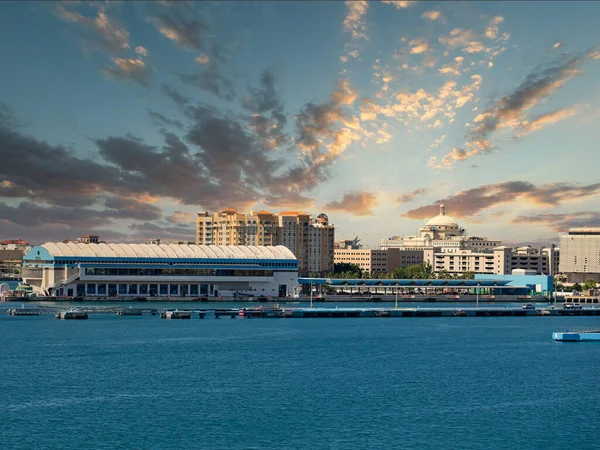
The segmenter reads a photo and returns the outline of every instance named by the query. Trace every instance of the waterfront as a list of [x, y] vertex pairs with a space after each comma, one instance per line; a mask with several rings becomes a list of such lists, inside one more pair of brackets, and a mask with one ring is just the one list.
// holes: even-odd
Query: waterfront
[[538, 319], [518, 317], [460, 320], [444, 318], [433, 320], [328, 320], [276, 321], [249, 320], [167, 321], [156, 318], [95, 315], [85, 322], [56, 321], [49, 316], [24, 318], [0, 316], [1, 368], [0, 414], [3, 418], [3, 448], [328, 448], [340, 449], [385, 448], [595, 448], [597, 427], [593, 419], [600, 414], [597, 374], [600, 369], [600, 346], [595, 344], [563, 344], [552, 342], [551, 333], [561, 328], [598, 326], [596, 317], [551, 317]]

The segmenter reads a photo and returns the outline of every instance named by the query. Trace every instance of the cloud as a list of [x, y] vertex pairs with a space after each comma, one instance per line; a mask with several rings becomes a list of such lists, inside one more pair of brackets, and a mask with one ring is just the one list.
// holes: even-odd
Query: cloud
[[342, 24], [344, 31], [351, 33], [352, 37], [356, 39], [368, 39], [366, 32], [365, 17], [369, 6], [368, 1], [364, 0], [346, 1], [345, 3], [348, 8], [347, 14]]
[[141, 58], [112, 58], [113, 66], [106, 66], [103, 71], [105, 75], [118, 80], [128, 80], [136, 82], [144, 86], [148, 86], [152, 75], [152, 71]]
[[567, 213], [563, 214], [557, 213], [543, 213], [520, 215], [510, 222], [517, 224], [541, 224], [556, 232], [563, 232], [567, 231], [571, 228], [584, 227], [600, 227], [600, 213], [596, 212], [585, 211], [583, 212]]
[[148, 56], [148, 50], [141, 46], [137, 46], [134, 51], [139, 55], [144, 57]]
[[397, 9], [404, 9], [410, 7], [416, 3], [418, 2], [416, 0], [412, 1], [389, 0], [382, 0], [381, 3], [394, 5]]
[[209, 63], [207, 68], [204, 71], [190, 74], [179, 74], [179, 78], [181, 82], [197, 88], [201, 90], [215, 95], [217, 98], [229, 101], [233, 101], [236, 95], [234, 89], [233, 84], [226, 76], [221, 73], [219, 67], [214, 63]]
[[493, 106], [484, 111], [474, 118], [475, 126], [469, 131], [469, 138], [464, 148], [455, 148], [443, 157], [442, 166], [451, 167], [453, 162], [464, 160], [472, 156], [489, 152], [495, 147], [489, 140], [490, 136], [498, 130], [507, 128], [525, 132], [539, 130], [545, 126], [574, 114], [574, 108], [567, 108], [543, 115], [528, 121], [525, 117], [526, 113], [539, 103], [550, 97], [555, 91], [564, 86], [567, 82], [581, 73], [581, 67], [586, 58], [590, 58], [589, 54], [575, 56], [559, 62], [540, 72], [533, 72], [511, 93], [496, 101]]
[[77, 24], [84, 34], [84, 43], [98, 49], [103, 50], [111, 54], [118, 54], [123, 52], [130, 48], [129, 40], [130, 34], [118, 21], [108, 16], [103, 8], [99, 9], [95, 18], [89, 18], [72, 9], [72, 5], [67, 2], [61, 2], [53, 5], [55, 11], [58, 17], [65, 21]]
[[464, 57], [460, 56], [456, 56], [452, 64], [447, 64], [438, 69], [438, 72], [445, 75], [453, 75], [457, 76], [461, 75], [461, 67], [464, 61]]
[[[419, 188], [410, 192], [406, 194], [401, 194], [397, 195], [394, 199], [396, 203], [401, 204], [409, 202], [414, 200], [414, 199], [424, 195], [430, 192], [438, 186], [430, 186], [432, 187]], [[440, 184], [445, 184], [444, 182]]]
[[471, 217], [483, 211], [499, 204], [514, 203], [524, 200], [536, 205], [555, 206], [571, 201], [596, 195], [600, 190], [600, 183], [588, 185], [579, 186], [568, 183], [554, 183], [537, 186], [529, 182], [521, 181], [509, 181], [501, 183], [485, 185], [459, 192], [458, 194], [445, 198], [434, 203], [411, 210], [402, 216], [414, 219], [424, 219], [436, 215], [441, 203], [445, 204], [450, 215], [458, 217]]
[[204, 39], [208, 33], [209, 27], [198, 19], [194, 17], [195, 13], [194, 9], [190, 4], [183, 2], [174, 2], [168, 4], [162, 14], [152, 17], [148, 19], [163, 36], [177, 44], [180, 48], [193, 51], [200, 51], [204, 49]]
[[195, 230], [193, 226], [186, 227], [179, 225], [167, 225], [157, 224], [149, 222], [146, 222], [141, 224], [131, 224], [127, 226], [133, 233], [129, 240], [147, 242], [152, 239], [159, 238], [163, 243], [183, 241], [186, 242], [195, 242]]
[[200, 64], [208, 64], [210, 61], [210, 57], [204, 54], [201, 54], [194, 60]]
[[375, 193], [361, 192], [352, 192], [344, 195], [341, 201], [333, 201], [324, 206], [326, 210], [338, 212], [344, 212], [359, 216], [372, 216], [373, 214], [371, 209], [377, 206], [378, 202], [378, 197]]
[[0, 203], [0, 220], [27, 227], [38, 227], [47, 223], [52, 224], [91, 228], [101, 226], [106, 226], [113, 223], [109, 214], [104, 211], [98, 211], [88, 208], [59, 206], [55, 205], [51, 207], [42, 206], [28, 201], [22, 201], [16, 206], [10, 206], [5, 203]]
[[122, 197], [113, 196], [106, 198], [104, 204], [108, 210], [104, 210], [103, 213], [113, 218], [143, 220], [148, 221], [160, 219], [162, 216], [162, 210], [159, 208], [147, 202], [141, 201], [134, 198], [124, 198]]
[[514, 136], [514, 138], [521, 138], [530, 133], [541, 130], [548, 125], [556, 123], [574, 116], [579, 113], [578, 107], [572, 107], [570, 108], [563, 108], [537, 116], [530, 121], [525, 120], [518, 126], [518, 130]]
[[439, 42], [445, 46], [451, 48], [461, 48], [464, 53], [478, 53], [484, 51], [486, 47], [479, 39], [475, 32], [472, 30], [457, 28], [451, 30], [450, 35], [439, 37]]
[[175, 211], [173, 214], [167, 217], [167, 221], [178, 224], [195, 224], [196, 215], [195, 213], [183, 211]]
[[413, 54], [417, 54], [428, 53], [431, 49], [431, 47], [429, 43], [425, 39], [421, 38], [416, 38], [418, 39], [411, 40], [409, 44], [410, 46], [410, 53]]
[[149, 110], [148, 113], [149, 117], [150, 117], [156, 126], [162, 127], [166, 125], [169, 126], [173, 126], [180, 129], [185, 128], [182, 122], [176, 119], [170, 119], [162, 114], [155, 111]]
[[424, 19], [431, 20], [429, 21], [434, 21], [438, 20], [441, 22], [445, 22], [445, 19], [441, 11], [437, 10], [427, 10], [420, 16]]
[[496, 16], [489, 21], [487, 27], [485, 31], [485, 34], [488, 39], [497, 39], [499, 33], [499, 29], [498, 25], [504, 21], [503, 17], [499, 16]]

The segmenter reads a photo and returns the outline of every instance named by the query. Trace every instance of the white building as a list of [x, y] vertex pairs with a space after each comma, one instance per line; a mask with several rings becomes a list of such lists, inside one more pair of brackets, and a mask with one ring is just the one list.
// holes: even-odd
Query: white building
[[502, 245], [502, 241], [491, 241], [486, 238], [466, 235], [465, 229], [461, 228], [455, 219], [450, 216], [446, 215], [444, 204], [440, 204], [440, 214], [429, 220], [424, 227], [419, 230], [419, 235], [415, 236], [397, 236], [387, 239], [381, 240], [381, 249], [396, 248], [403, 250], [414, 250], [428, 248], [448, 248], [466, 250], [483, 251], [487, 250], [490, 251], [497, 247]]
[[571, 283], [582, 283], [590, 279], [600, 282], [600, 227], [588, 227], [584, 228], [571, 228], [568, 232], [560, 234], [560, 272], [567, 276], [567, 281]]
[[105, 297], [205, 297], [231, 296], [240, 293], [274, 297], [291, 296], [296, 291], [298, 274], [297, 260], [290, 250], [282, 246], [208, 246], [186, 245], [50, 243], [32, 248], [24, 257], [23, 270], [23, 282], [33, 286], [35, 292], [41, 295]]
[[512, 269], [511, 262], [512, 248], [501, 246], [495, 248], [491, 251], [480, 252], [468, 249], [450, 248], [429, 248], [424, 250], [424, 262], [430, 264], [435, 273], [443, 271], [452, 274], [462, 274], [469, 272], [484, 274], [510, 274]]

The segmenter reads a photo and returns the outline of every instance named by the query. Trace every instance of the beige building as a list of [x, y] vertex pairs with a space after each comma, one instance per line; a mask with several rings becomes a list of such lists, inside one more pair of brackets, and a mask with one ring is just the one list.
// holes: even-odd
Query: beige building
[[539, 275], [544, 275], [555, 276], [559, 271], [560, 251], [558, 247], [551, 247], [538, 249], [529, 246], [525, 247], [519, 247], [513, 251], [511, 259], [511, 269], [523, 269], [533, 271]]
[[559, 266], [560, 272], [566, 275], [568, 283], [582, 283], [590, 279], [600, 282], [600, 227], [586, 227], [584, 228], [573, 228], [566, 232], [560, 234], [560, 262]]
[[279, 226], [278, 218], [272, 212], [264, 211], [252, 212], [248, 215], [239, 213], [233, 208], [226, 208], [213, 214], [206, 212], [197, 213], [196, 226], [196, 245], [217, 245], [221, 246], [230, 245], [243, 245], [262, 246], [277, 245]]
[[335, 263], [345, 263], [358, 265], [363, 272], [376, 273], [391, 272], [396, 268], [409, 266], [423, 263], [423, 250], [409, 250], [389, 249], [385, 250], [355, 249], [348, 248], [346, 249], [334, 249], [334, 259]]
[[463, 274], [467, 272], [495, 274], [511, 274], [511, 264], [512, 248], [501, 246], [496, 248], [491, 252], [479, 252], [471, 250], [464, 250], [449, 248], [429, 248], [424, 250], [424, 262], [430, 264], [435, 273], [443, 271], [453, 274]]
[[201, 212], [197, 213], [196, 224], [196, 245], [254, 245], [261, 246], [284, 245], [294, 253], [298, 260], [298, 268], [300, 276], [308, 276], [310, 272], [322, 275], [333, 271], [333, 252], [335, 227], [329, 223], [328, 217], [324, 214], [320, 214], [316, 219], [312, 220], [309, 214], [298, 211], [286, 211], [276, 214], [266, 211], [251, 212], [247, 214], [239, 213], [234, 208], [227, 208], [215, 213]]

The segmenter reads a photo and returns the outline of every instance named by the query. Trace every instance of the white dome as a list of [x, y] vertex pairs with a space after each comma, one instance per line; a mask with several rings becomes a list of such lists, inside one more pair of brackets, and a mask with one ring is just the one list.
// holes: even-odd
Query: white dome
[[435, 226], [454, 227], [458, 228], [458, 224], [455, 219], [451, 217], [446, 215], [441, 214], [436, 216], [429, 220], [426, 224], [426, 226]]

